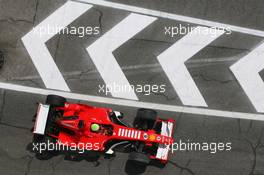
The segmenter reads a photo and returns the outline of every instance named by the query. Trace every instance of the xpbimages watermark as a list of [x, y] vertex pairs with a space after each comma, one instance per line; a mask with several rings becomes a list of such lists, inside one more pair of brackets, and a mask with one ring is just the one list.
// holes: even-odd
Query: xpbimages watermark
[[184, 141], [180, 140], [178, 141], [173, 143], [171, 148], [171, 152], [173, 153], [179, 151], [199, 151], [208, 152], [212, 154], [214, 154], [220, 152], [227, 151], [231, 151], [232, 147], [232, 143], [230, 142], [191, 142], [190, 140]]
[[48, 140], [47, 142], [39, 143], [32, 143], [33, 148], [31, 149], [35, 152], [37, 152], [41, 153], [45, 151], [76, 151], [79, 153], [84, 153], [85, 151], [89, 151], [93, 150], [96, 151], [100, 149], [100, 143], [77, 143], [79, 144], [65, 142], [63, 143], [58, 140], [56, 143], [52, 142], [51, 142]]
[[81, 38], [87, 35], [99, 35], [101, 31], [99, 26], [77, 26], [79, 27], [71, 26], [63, 27], [55, 25], [49, 26], [51, 25], [47, 25], [47, 26], [35, 28], [33, 28], [33, 32], [41, 37], [45, 36], [46, 35], [62, 34], [71, 35], [76, 35]]
[[[198, 151], [207, 152], [211, 154], [214, 154], [225, 151], [231, 151], [232, 149], [232, 143], [230, 142], [192, 142], [189, 140], [185, 141], [179, 140], [179, 141], [172, 143], [170, 150], [172, 154], [179, 151]], [[65, 142], [67, 143], [62, 143], [58, 140], [59, 141], [55, 143], [49, 141], [41, 143], [32, 143], [33, 149], [33, 151], [41, 153], [45, 151], [76, 151], [81, 154], [91, 150], [96, 151], [100, 150], [100, 143], [77, 143], [79, 144]]]
[[118, 84], [114, 82], [115, 83], [103, 85], [98, 85], [98, 92], [107, 95], [110, 93], [116, 93], [133, 92], [142, 93], [145, 95], [149, 95], [152, 93], [164, 93], [166, 90], [166, 85], [162, 84], [159, 85], [155, 84], [149, 84], [139, 85], [141, 84], [133, 85], [128, 85]]
[[164, 34], [169, 36], [172, 37], [180, 35], [184, 35], [192, 33], [193, 34], [199, 35], [203, 35], [216, 36], [219, 32], [224, 31], [226, 35], [230, 35], [232, 32], [230, 28], [226, 27], [202, 27], [204, 28], [191, 26], [188, 23], [187, 27], [186, 25], [178, 24], [180, 25], [172, 26], [165, 26], [164, 29]]

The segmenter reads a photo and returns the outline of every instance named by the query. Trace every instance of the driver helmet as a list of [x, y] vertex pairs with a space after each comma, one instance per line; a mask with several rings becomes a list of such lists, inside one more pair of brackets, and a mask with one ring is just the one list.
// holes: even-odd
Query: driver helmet
[[94, 132], [98, 132], [100, 128], [99, 124], [94, 123], [92, 124], [91, 125], [91, 130]]

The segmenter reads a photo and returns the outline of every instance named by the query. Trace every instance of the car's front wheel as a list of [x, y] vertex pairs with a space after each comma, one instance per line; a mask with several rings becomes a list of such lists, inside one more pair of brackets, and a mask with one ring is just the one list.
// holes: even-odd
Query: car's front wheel
[[135, 128], [140, 129], [146, 130], [151, 129], [153, 128], [155, 123], [157, 119], [157, 112], [155, 110], [149, 109], [141, 108], [139, 109], [138, 109], [136, 118], [135, 119], [133, 124]]

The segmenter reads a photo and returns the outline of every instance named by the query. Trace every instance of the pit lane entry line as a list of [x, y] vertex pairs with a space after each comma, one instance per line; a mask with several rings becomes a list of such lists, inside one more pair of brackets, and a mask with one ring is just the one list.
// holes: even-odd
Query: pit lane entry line
[[68, 92], [61, 91], [55, 90], [38, 88], [13, 84], [0, 82], [0, 89], [4, 89], [9, 90], [23, 92], [27, 93], [43, 95], [54, 94], [58, 95], [63, 96], [70, 99], [86, 101], [100, 103], [115, 105], [132, 107], [141, 108], [149, 108], [157, 110], [175, 112], [193, 114], [199, 115], [203, 115], [215, 117], [222, 117], [229, 118], [242, 119], [255, 120], [264, 121], [264, 115], [262, 114], [247, 113], [227, 111], [218, 110], [202, 108], [191, 107], [160, 104], [154, 103], [144, 102], [129, 100], [120, 99], [105, 97], [94, 96]]

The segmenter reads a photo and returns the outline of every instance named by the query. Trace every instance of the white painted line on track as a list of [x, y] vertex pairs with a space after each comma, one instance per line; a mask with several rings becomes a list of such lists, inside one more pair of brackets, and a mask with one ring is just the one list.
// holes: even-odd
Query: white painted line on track
[[180, 15], [165, 12], [161, 11], [148, 9], [135, 6], [117, 3], [103, 0], [71, 0], [76, 2], [92, 4], [102, 6], [118, 9], [136, 13], [148, 15], [158, 17], [169, 19], [186, 22], [203, 26], [215, 27], [231, 29], [233, 31], [252, 35], [264, 37], [264, 31], [253, 29], [238, 26], [226, 24], [218, 22], [211, 21], [197, 18]]
[[[157, 19], [158, 18], [141, 15], [132, 13], [116, 25], [110, 30], [88, 47], [87, 48], [87, 52], [88, 52], [103, 80], [104, 80], [105, 84], [110, 86], [114, 83], [118, 84], [124, 87], [131, 87], [127, 79], [121, 69], [114, 56], [112, 52], [123, 44]], [[129, 91], [121, 91], [115, 92], [117, 91], [113, 90], [109, 90], [114, 97], [130, 99], [134, 100], [138, 100], [137, 96], [133, 90]]]
[[160, 54], [157, 58], [163, 69], [173, 86], [179, 97], [184, 105], [198, 106], [202, 106], [207, 107], [207, 105], [203, 97], [191, 76], [186, 67], [185, 62], [213, 41], [225, 33], [225, 30], [216, 30], [215, 34], [213, 35], [209, 33], [205, 33], [208, 29], [208, 27], [204, 27], [198, 26], [193, 30]]
[[264, 121], [264, 115], [262, 114], [236, 112], [217, 110], [201, 108], [190, 107], [182, 106], [169, 105], [153, 103], [136, 101], [130, 100], [118, 99], [103, 97], [88, 95], [81, 94], [54, 90], [44, 89], [26, 86], [18, 85], [7, 83], [2, 83], [1, 81], [0, 85], [0, 89], [4, 89], [14, 91], [25, 92], [27, 93], [43, 95], [54, 94], [66, 97], [66, 98], [71, 99], [86, 101], [100, 103], [115, 105], [132, 107], [139, 108], [148, 108], [157, 110], [175, 112], [192, 114], [201, 115], [230, 118], [241, 119], [255, 120]]

